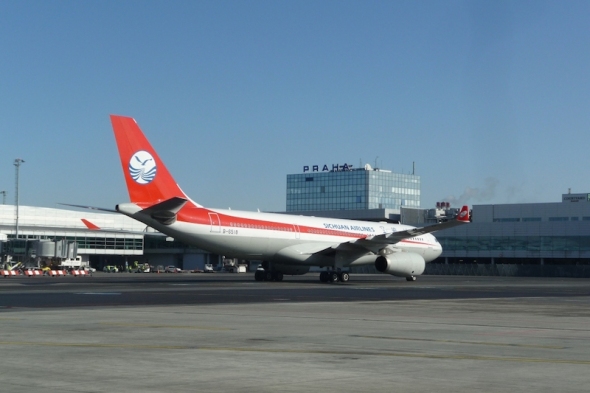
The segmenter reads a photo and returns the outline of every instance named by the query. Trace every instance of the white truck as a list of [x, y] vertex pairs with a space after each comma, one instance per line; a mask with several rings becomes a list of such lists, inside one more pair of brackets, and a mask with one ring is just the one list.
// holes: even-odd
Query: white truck
[[81, 256], [76, 256], [78, 257], [72, 258], [63, 259], [60, 264], [60, 267], [67, 269], [78, 269], [89, 268], [89, 262], [87, 261], [83, 261]]
[[245, 264], [239, 264], [238, 260], [236, 259], [224, 259], [223, 262], [223, 270], [233, 273], [246, 273], [247, 269], [247, 265]]

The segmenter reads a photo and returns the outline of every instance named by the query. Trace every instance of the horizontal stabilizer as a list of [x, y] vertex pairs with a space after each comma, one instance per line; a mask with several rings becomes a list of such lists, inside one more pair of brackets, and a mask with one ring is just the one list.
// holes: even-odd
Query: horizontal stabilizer
[[150, 215], [154, 219], [162, 224], [166, 225], [170, 225], [176, 221], [176, 215], [181, 208], [187, 203], [187, 199], [179, 197], [173, 197], [164, 201], [151, 206], [141, 211]]
[[165, 211], [169, 211], [175, 213], [176, 213], [187, 203], [187, 199], [179, 197], [174, 197], [164, 201], [151, 206], [143, 210], [143, 212]]

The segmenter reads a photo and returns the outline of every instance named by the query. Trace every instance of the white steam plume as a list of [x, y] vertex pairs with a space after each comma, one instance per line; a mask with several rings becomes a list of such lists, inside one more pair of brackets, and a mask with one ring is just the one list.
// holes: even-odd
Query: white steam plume
[[445, 198], [440, 201], [450, 202], [451, 206], [460, 206], [468, 204], [475, 202], [486, 202], [491, 200], [494, 198], [499, 180], [491, 177], [484, 180], [485, 184], [483, 188], [475, 188], [467, 187], [463, 193], [458, 197], [452, 195]]

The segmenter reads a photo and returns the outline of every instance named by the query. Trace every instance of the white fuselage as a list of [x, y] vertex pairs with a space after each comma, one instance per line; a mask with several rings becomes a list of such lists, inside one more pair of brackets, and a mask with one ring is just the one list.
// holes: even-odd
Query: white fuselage
[[120, 212], [139, 220], [165, 234], [179, 240], [211, 252], [226, 256], [249, 260], [265, 260], [291, 264], [322, 266], [333, 265], [334, 255], [340, 255], [339, 266], [349, 266], [373, 263], [377, 255], [385, 248], [388, 253], [403, 252], [411, 252], [421, 255], [427, 263], [435, 259], [442, 253], [442, 247], [433, 235], [426, 234], [402, 240], [394, 244], [365, 242], [365, 252], [359, 253], [357, 248], [352, 254], [346, 247], [347, 243], [363, 242], [376, 236], [414, 228], [407, 225], [338, 219], [289, 215], [285, 214], [206, 209], [209, 218], [208, 222], [192, 222], [179, 220], [169, 225], [164, 225], [141, 212], [141, 208], [134, 204], [121, 204], [118, 208]]

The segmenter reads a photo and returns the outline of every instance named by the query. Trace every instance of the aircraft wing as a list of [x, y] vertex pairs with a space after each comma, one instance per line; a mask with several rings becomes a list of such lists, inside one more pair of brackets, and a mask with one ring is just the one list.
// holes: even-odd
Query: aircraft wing
[[361, 241], [367, 241], [381, 243], [394, 244], [406, 239], [446, 229], [465, 224], [470, 222], [468, 206], [463, 206], [455, 219], [448, 221], [424, 227], [418, 227], [396, 232], [382, 234], [368, 237], [365, 239], [361, 239]]
[[395, 244], [403, 240], [445, 229], [465, 224], [470, 222], [468, 206], [463, 206], [456, 219], [424, 227], [418, 227], [396, 232], [382, 234], [345, 242], [341, 243], [317, 242], [311, 243], [303, 243], [287, 247], [277, 254], [291, 258], [303, 255], [307, 255], [322, 254], [327, 255], [339, 250], [353, 253], [357, 252], [363, 253], [373, 250], [386, 244]]
[[75, 207], [85, 209], [101, 211], [113, 213], [118, 213], [115, 209], [111, 209], [98, 207], [83, 205], [70, 204], [62, 203], [58, 203], [59, 205]]

